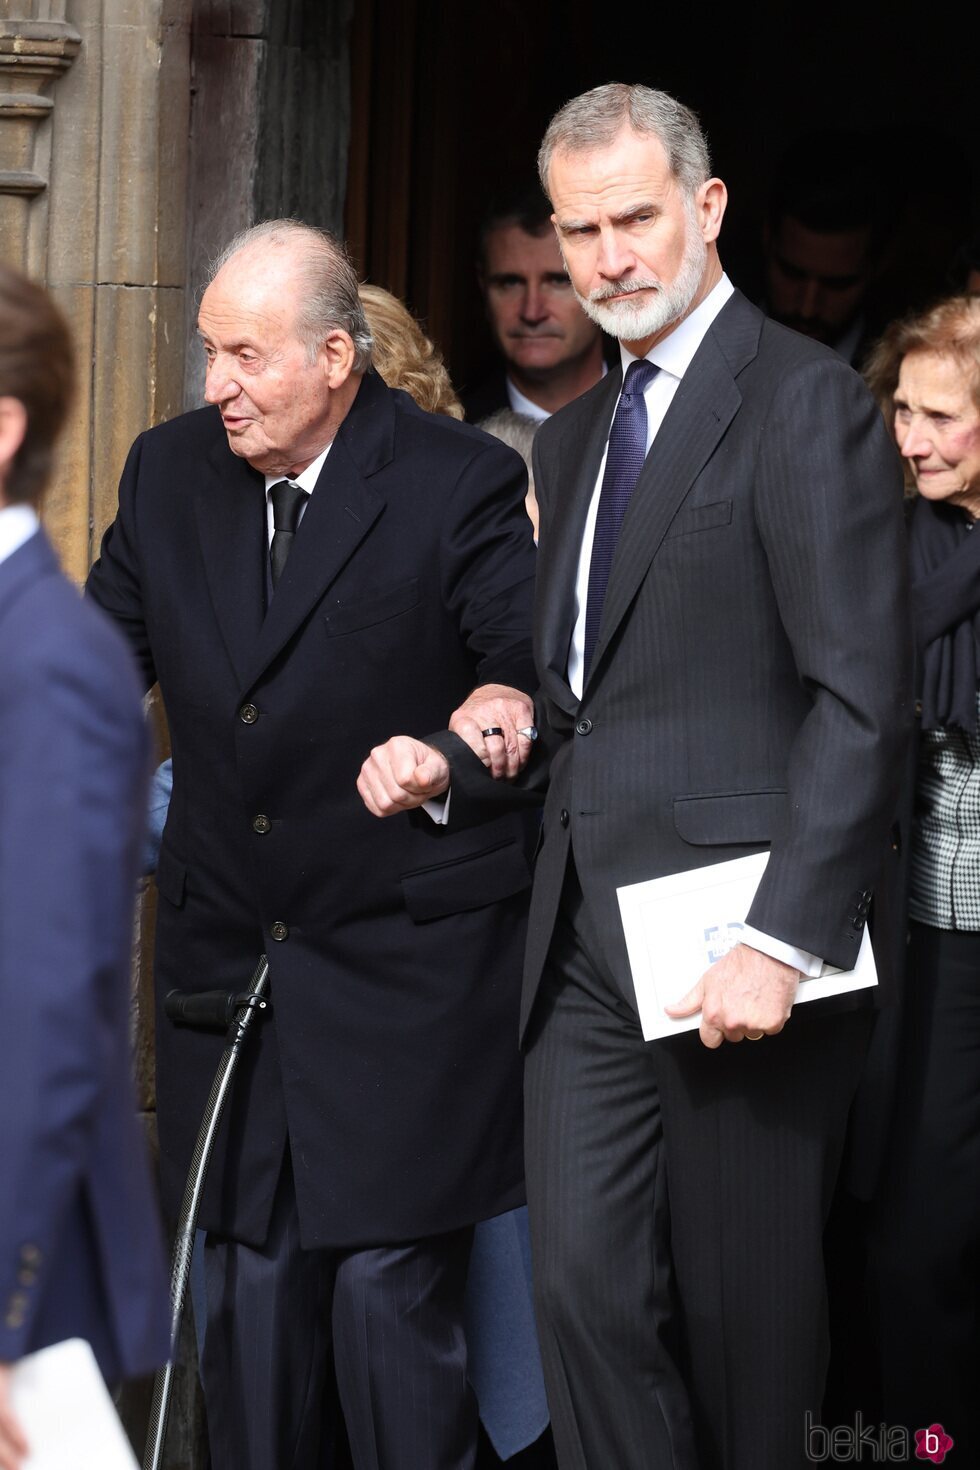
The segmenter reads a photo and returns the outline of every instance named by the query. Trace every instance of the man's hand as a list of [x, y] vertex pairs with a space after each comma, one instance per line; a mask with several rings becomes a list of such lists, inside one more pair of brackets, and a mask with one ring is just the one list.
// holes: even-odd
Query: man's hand
[[707, 970], [692, 990], [679, 1001], [665, 1008], [667, 1014], [675, 1019], [701, 1012], [700, 1037], [705, 1046], [715, 1049], [725, 1040], [738, 1042], [747, 1037], [752, 1040], [777, 1034], [783, 1027], [790, 1014], [800, 979], [800, 971], [744, 944], [739, 944]]
[[409, 736], [395, 736], [382, 745], [374, 748], [363, 764], [357, 782], [357, 789], [369, 811], [377, 817], [385, 817], [416, 808], [447, 791], [450, 783], [450, 773], [448, 763], [439, 751]]
[[[518, 732], [534, 728], [534, 711], [531, 699], [519, 690], [508, 686], [492, 684], [476, 688], [450, 718], [449, 729], [464, 740], [496, 779], [513, 779], [525, 765], [531, 753], [533, 737]], [[488, 729], [502, 733], [485, 735]]]
[[10, 1366], [5, 1364], [0, 1364], [0, 1470], [20, 1470], [24, 1459], [28, 1453], [28, 1447], [19, 1424], [11, 1409], [10, 1400]]

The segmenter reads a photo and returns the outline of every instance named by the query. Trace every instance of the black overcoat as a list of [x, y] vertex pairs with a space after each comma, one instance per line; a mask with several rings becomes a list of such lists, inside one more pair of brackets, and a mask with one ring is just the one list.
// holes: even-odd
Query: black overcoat
[[[261, 951], [269, 953], [274, 1014], [244, 1061], [216, 1153], [201, 1224], [252, 1244], [263, 1241], [288, 1135], [305, 1247], [349, 1246], [418, 1238], [504, 1211], [522, 1200], [518, 1000], [529, 874], [520, 820], [508, 814], [465, 833], [438, 827], [423, 813], [383, 823], [369, 815], [354, 787], [362, 759], [394, 730], [421, 734], [441, 725], [474, 685], [495, 681], [531, 688], [530, 627], [534, 549], [523, 505], [525, 472], [516, 455], [478, 431], [423, 411], [369, 373], [331, 447], [268, 613], [264, 615], [267, 542], [264, 478], [230, 452], [217, 409], [203, 408], [150, 431], [136, 440], [122, 477], [118, 515], [89, 578], [88, 593], [125, 627], [149, 687], [159, 679], [172, 736], [175, 787], [158, 866], [156, 991], [243, 987]], [[163, 1181], [171, 1208], [177, 1202], [222, 1039], [178, 1029], [159, 1018], [157, 1074]]]

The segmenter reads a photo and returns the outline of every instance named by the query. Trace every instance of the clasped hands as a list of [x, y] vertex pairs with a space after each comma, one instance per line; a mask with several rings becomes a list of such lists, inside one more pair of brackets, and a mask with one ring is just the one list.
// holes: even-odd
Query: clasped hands
[[[710, 967], [691, 991], [665, 1010], [676, 1019], [701, 1013], [700, 1036], [704, 1045], [714, 1050], [725, 1040], [736, 1042], [778, 1034], [790, 1015], [801, 974], [796, 969], [742, 943]], [[440, 751], [410, 736], [396, 736], [374, 748], [362, 766], [356, 786], [368, 810], [379, 818], [414, 809], [449, 790], [450, 765]], [[452, 715], [448, 728], [466, 742], [495, 779], [513, 779], [530, 756], [532, 740], [520, 732], [534, 723], [532, 700], [516, 689], [498, 684], [478, 687]], [[483, 731], [500, 728], [502, 734], [485, 736]]]
[[[524, 732], [534, 724], [533, 702], [525, 693], [508, 686], [492, 684], [476, 688], [451, 717], [448, 728], [466, 742], [495, 779], [514, 779], [531, 755], [532, 739]], [[427, 801], [442, 796], [450, 786], [449, 764], [440, 751], [411, 736], [395, 736], [372, 750], [362, 766], [356, 786], [369, 812], [380, 818], [417, 808]], [[487, 730], [500, 730], [500, 734], [483, 735]]]

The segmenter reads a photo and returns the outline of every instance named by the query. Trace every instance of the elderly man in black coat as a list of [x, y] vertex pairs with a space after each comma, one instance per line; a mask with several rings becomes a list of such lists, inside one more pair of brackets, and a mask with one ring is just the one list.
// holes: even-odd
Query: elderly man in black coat
[[[241, 986], [260, 951], [268, 951], [274, 1012], [238, 1075], [203, 1206], [208, 1312], [202, 1367], [215, 1470], [329, 1465], [327, 1409], [332, 1360], [357, 1470], [454, 1470], [474, 1464], [476, 1416], [466, 1382], [460, 1312], [472, 1224], [523, 1200], [517, 1005], [529, 873], [520, 823], [510, 816], [460, 834], [422, 814], [403, 824], [375, 824], [358, 799], [354, 783], [363, 755], [393, 727], [435, 729], [477, 683], [517, 709], [532, 677], [528, 640], [534, 549], [523, 506], [525, 474], [518, 457], [477, 430], [421, 411], [369, 371], [370, 343], [351, 267], [337, 241], [305, 226], [273, 221], [236, 238], [220, 258], [199, 310], [209, 406], [141, 435], [125, 466], [118, 509], [87, 591], [127, 631], [148, 687], [159, 680], [173, 737], [174, 791], [158, 865], [157, 992]], [[172, 1029], [162, 1017], [158, 1026], [158, 1099], [165, 1194], [175, 1204], [221, 1045], [220, 1037]]]

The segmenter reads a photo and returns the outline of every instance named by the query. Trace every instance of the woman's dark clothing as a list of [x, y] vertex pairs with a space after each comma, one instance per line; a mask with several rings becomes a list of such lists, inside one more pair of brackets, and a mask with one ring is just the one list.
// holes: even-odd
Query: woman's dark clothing
[[956, 1464], [980, 1465], [980, 1416], [977, 1412], [974, 1364], [980, 1344], [978, 1301], [980, 1241], [980, 710], [980, 531], [955, 507], [918, 500], [910, 516], [910, 558], [918, 663], [920, 725], [908, 873], [910, 925], [904, 1007], [895, 1073], [895, 1108], [880, 1189], [871, 1257], [881, 1375], [881, 1419], [908, 1426], [913, 1464], [916, 1430], [940, 1423], [955, 1442]]

